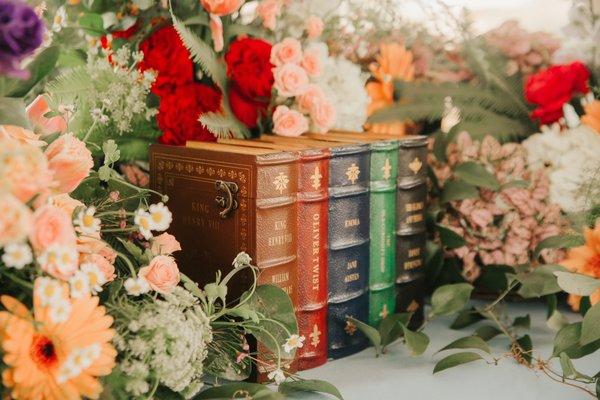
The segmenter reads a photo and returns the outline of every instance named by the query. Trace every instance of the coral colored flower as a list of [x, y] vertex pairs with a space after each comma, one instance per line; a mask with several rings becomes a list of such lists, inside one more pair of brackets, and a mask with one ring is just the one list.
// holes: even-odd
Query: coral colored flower
[[42, 135], [46, 135], [59, 132], [60, 133], [64, 133], [67, 128], [67, 123], [62, 116], [45, 117], [45, 114], [51, 111], [44, 95], [39, 95], [27, 108], [27, 114], [30, 121], [36, 131]]
[[16, 198], [8, 193], [0, 195], [0, 248], [8, 244], [22, 242], [28, 235], [31, 229], [33, 219], [31, 210]]
[[220, 17], [211, 14], [210, 16], [209, 27], [211, 31], [211, 37], [213, 41], [215, 51], [219, 52], [219, 51], [223, 50], [224, 45], [223, 28], [222, 22]]
[[316, 130], [320, 133], [324, 133], [328, 131], [335, 123], [336, 119], [336, 111], [334, 107], [330, 102], [326, 100], [322, 100], [312, 107], [310, 114], [312, 121]]
[[301, 61], [301, 65], [305, 70], [309, 76], [314, 77], [321, 75], [323, 68], [323, 62], [321, 57], [320, 50], [316, 48], [309, 48], [304, 52], [303, 57]]
[[277, 18], [281, 11], [282, 4], [282, 0], [262, 0], [257, 7], [257, 15], [262, 19], [262, 23], [263, 27], [272, 31], [275, 30], [276, 26]]
[[142, 267], [139, 272], [139, 276], [145, 279], [152, 289], [160, 293], [170, 293], [176, 285], [180, 282], [180, 273], [175, 260], [171, 257], [163, 255], [153, 257], [148, 266]]
[[224, 42], [223, 35], [223, 26], [220, 17], [234, 13], [239, 9], [244, 2], [244, 0], [200, 0], [203, 7], [210, 15], [210, 20], [209, 27], [211, 31], [211, 35], [214, 43], [214, 47], [216, 51], [222, 51]]
[[153, 238], [151, 244], [151, 252], [156, 255], [169, 255], [177, 251], [181, 251], [181, 245], [174, 236], [168, 233], [164, 233]]
[[80, 258], [82, 265], [87, 264], [91, 264], [95, 265], [104, 276], [104, 282], [109, 282], [113, 281], [116, 277], [116, 270], [114, 264], [113, 266], [114, 261], [112, 262], [108, 259], [98, 254], [87, 254]]
[[[575, 247], [568, 250], [566, 258], [559, 263], [574, 272], [590, 276], [596, 278], [600, 278], [600, 221], [596, 221], [594, 229], [585, 229], [584, 234], [586, 242], [583, 246]], [[581, 297], [574, 295], [569, 295], [569, 303], [576, 312], [579, 308]], [[590, 301], [592, 305], [600, 302], [600, 288], [590, 296]]]
[[54, 177], [58, 182], [58, 190], [62, 193], [70, 193], [89, 175], [90, 171], [94, 164], [91, 153], [87, 148], [84, 142], [75, 137], [73, 134], [69, 133], [61, 136], [49, 145], [45, 153], [48, 160], [50, 169], [54, 172]]
[[315, 15], [311, 15], [306, 22], [306, 29], [309, 39], [313, 39], [318, 38], [322, 34], [324, 27], [324, 23], [322, 19]]
[[25, 144], [38, 147], [44, 147], [47, 143], [39, 139], [39, 135], [27, 129], [20, 127], [12, 125], [0, 125], [0, 137], [16, 140], [22, 144]]
[[59, 208], [64, 211], [67, 215], [72, 216], [74, 211], [78, 207], [84, 207], [84, 204], [80, 201], [72, 198], [69, 194], [64, 193], [57, 195], [51, 196], [49, 199], [49, 203]]
[[37, 209], [33, 216], [33, 222], [29, 238], [33, 247], [36, 252], [40, 252], [52, 245], [58, 244], [71, 247], [75, 247], [76, 243], [76, 235], [71, 221], [71, 217], [58, 207], [51, 205], [46, 205]]
[[276, 66], [281, 66], [285, 64], [291, 63], [296, 64], [301, 62], [302, 56], [302, 47], [300, 42], [296, 39], [291, 37], [287, 37], [280, 42], [273, 45], [271, 52], [270, 59], [271, 63]]
[[[59, 400], [89, 398], [98, 398], [103, 389], [98, 377], [109, 375], [114, 366], [117, 353], [110, 343], [115, 333], [111, 327], [113, 320], [99, 304], [98, 297], [85, 297], [70, 301], [66, 296], [66, 286], [59, 302], [65, 302], [70, 310], [67, 318], [61, 323], [54, 323], [52, 305], [42, 306], [39, 293], [40, 279], [35, 281], [33, 317], [26, 307], [14, 298], [1, 295], [0, 300], [7, 310], [0, 312], [0, 342], [6, 366], [2, 376], [2, 383], [11, 397], [17, 399]], [[83, 350], [93, 348], [97, 349], [88, 357], [74, 359], [73, 355]], [[63, 376], [64, 368], [70, 365], [76, 368], [70, 376]], [[81, 362], [69, 363], [68, 360]]]
[[301, 95], [308, 89], [309, 79], [305, 70], [296, 64], [288, 63], [274, 69], [274, 76], [275, 82], [274, 86], [278, 91], [278, 95], [285, 97], [292, 97]]
[[581, 122], [586, 125], [590, 127], [600, 134], [600, 100], [595, 100], [585, 105], [584, 104], [584, 108], [585, 114], [581, 118]]
[[283, 136], [290, 136], [292, 137], [299, 136], [308, 130], [308, 121], [306, 117], [299, 112], [282, 105], [277, 107], [273, 115], [273, 122], [274, 126], [273, 129], [274, 133]]

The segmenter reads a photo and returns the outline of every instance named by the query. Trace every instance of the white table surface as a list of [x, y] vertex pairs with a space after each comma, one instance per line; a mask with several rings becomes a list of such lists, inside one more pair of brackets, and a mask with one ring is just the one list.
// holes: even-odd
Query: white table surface
[[[400, 342], [392, 344], [387, 354], [375, 359], [373, 347], [346, 358], [330, 362], [320, 367], [302, 372], [301, 377], [323, 379], [335, 384], [346, 400], [362, 400], [371, 399], [382, 400], [403, 399], [416, 400], [457, 399], [464, 400], [499, 399], [532, 400], [587, 399], [592, 398], [583, 392], [552, 381], [541, 372], [528, 369], [507, 358], [501, 360], [497, 366], [478, 361], [450, 369], [433, 375], [432, 371], [436, 361], [451, 353], [433, 354], [454, 340], [469, 334], [474, 331], [474, 326], [458, 331], [449, 329], [451, 318], [441, 318], [431, 322], [425, 330], [431, 340], [428, 350], [421, 357], [413, 358]], [[530, 313], [532, 328], [526, 332], [532, 337], [535, 353], [547, 358], [552, 352], [554, 332], [545, 326], [546, 304], [510, 304], [509, 313], [513, 317]], [[600, 369], [600, 356], [599, 352], [573, 362], [575, 366], [582, 373], [594, 376]], [[507, 352], [507, 339], [498, 336], [489, 342], [495, 356]], [[293, 398], [300, 399], [325, 399], [330, 397], [303, 394]], [[566, 312], [569, 321], [574, 322], [580, 319], [578, 315]], [[556, 358], [556, 370], [561, 370]]]

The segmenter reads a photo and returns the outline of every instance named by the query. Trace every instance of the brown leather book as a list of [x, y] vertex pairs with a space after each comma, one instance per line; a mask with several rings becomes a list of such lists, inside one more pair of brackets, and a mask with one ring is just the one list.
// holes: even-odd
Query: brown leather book
[[298, 307], [296, 311], [300, 335], [305, 337], [304, 346], [297, 350], [298, 370], [305, 370], [324, 364], [327, 359], [327, 260], [328, 214], [328, 194], [329, 152], [327, 148], [314, 148], [302, 143], [280, 144], [254, 140], [226, 139], [219, 139], [219, 143], [259, 148], [269, 148], [284, 151], [295, 151], [298, 155], [299, 160], [297, 208], [298, 222]]
[[[220, 270], [224, 276], [231, 268], [232, 261], [239, 252], [247, 252], [259, 270], [258, 284], [273, 284], [279, 286], [289, 294], [295, 307], [297, 307], [297, 211], [296, 206], [297, 184], [297, 157], [294, 153], [262, 148], [250, 148], [203, 142], [189, 142], [186, 147], [154, 145], [150, 147], [151, 188], [170, 197], [168, 204], [173, 214], [171, 231], [181, 243], [183, 249], [176, 255], [181, 271], [201, 286], [212, 281]], [[228, 301], [233, 301], [250, 287], [251, 273], [229, 282]], [[262, 379], [269, 366], [264, 351], [259, 345], [258, 379]]]

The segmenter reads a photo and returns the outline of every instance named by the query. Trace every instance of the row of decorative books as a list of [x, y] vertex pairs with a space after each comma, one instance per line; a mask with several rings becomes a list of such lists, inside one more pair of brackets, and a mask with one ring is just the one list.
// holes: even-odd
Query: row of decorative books
[[[366, 339], [346, 317], [350, 316], [376, 326], [388, 313], [412, 311], [422, 315], [423, 257], [425, 241], [426, 161], [426, 137], [412, 136], [406, 138], [358, 133], [341, 132], [297, 138], [285, 138], [271, 135], [252, 140], [224, 140], [219, 143], [189, 142], [186, 147], [151, 146], [151, 184], [154, 189], [169, 196], [169, 205], [173, 213], [172, 229], [185, 250], [177, 257], [183, 272], [201, 285], [214, 279], [216, 271], [229, 263], [241, 251], [248, 252], [260, 271], [259, 282], [279, 285], [289, 294], [296, 308], [300, 334], [306, 338], [305, 345], [297, 351], [297, 367], [301, 370], [321, 365], [329, 358], [339, 358], [361, 350], [366, 346]], [[229, 282], [231, 296], [239, 295], [248, 282], [242, 276], [238, 282]]]

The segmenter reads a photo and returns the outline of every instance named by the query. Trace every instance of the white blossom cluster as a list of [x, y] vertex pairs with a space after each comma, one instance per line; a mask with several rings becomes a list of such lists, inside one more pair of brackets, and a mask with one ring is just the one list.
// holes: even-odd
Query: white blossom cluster
[[575, 128], [561, 131], [558, 126], [547, 128], [545, 132], [534, 134], [524, 141], [523, 145], [527, 150], [528, 165], [532, 169], [546, 168], [550, 181], [550, 201], [559, 205], [565, 212], [573, 212], [584, 211], [590, 207], [590, 200], [589, 185], [593, 180], [597, 181], [597, 175], [600, 171], [600, 134], [583, 124]]
[[159, 300], [143, 305], [137, 312], [137, 317], [129, 321], [121, 321], [122, 325], [117, 327], [118, 333], [114, 343], [123, 356], [123, 361], [119, 367], [122, 373], [128, 377], [124, 388], [134, 397], [143, 396], [150, 392], [157, 378], [159, 383], [189, 399], [199, 392], [203, 385], [202, 377], [204, 361], [207, 355], [208, 345], [212, 340], [212, 333], [209, 320], [198, 304], [193, 295], [183, 288], [177, 287], [169, 294], [164, 294], [165, 300]]

